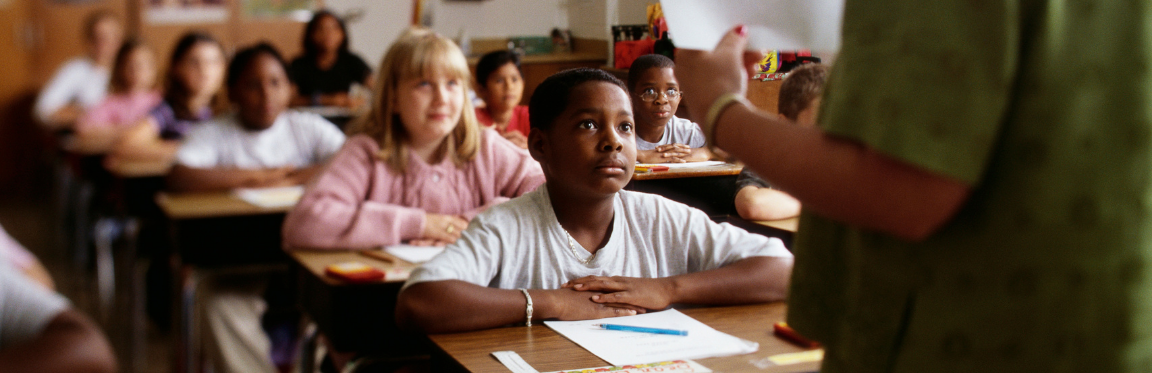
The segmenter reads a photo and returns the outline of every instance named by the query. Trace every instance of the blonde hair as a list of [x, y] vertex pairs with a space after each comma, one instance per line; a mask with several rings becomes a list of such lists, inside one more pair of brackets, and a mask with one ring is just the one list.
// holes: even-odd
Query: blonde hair
[[[398, 173], [404, 173], [408, 163], [409, 147], [404, 143], [410, 137], [395, 110], [394, 104], [398, 82], [408, 78], [425, 76], [438, 68], [458, 79], [465, 93], [469, 88], [471, 76], [466, 59], [460, 49], [451, 40], [424, 28], [414, 27], [405, 31], [389, 48], [378, 70], [370, 112], [351, 125], [348, 130], [348, 135], [364, 134], [378, 142], [381, 151], [376, 155]], [[480, 146], [480, 131], [471, 102], [465, 97], [463, 101], [462, 114], [455, 128], [449, 133], [442, 146], [443, 154], [453, 159], [458, 167], [474, 159]]]

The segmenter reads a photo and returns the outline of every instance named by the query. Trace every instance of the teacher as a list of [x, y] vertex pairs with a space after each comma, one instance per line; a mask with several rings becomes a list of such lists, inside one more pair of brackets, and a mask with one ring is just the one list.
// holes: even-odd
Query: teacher
[[725, 35], [713, 52], [678, 50], [676, 74], [690, 109], [713, 144], [740, 158], [755, 172], [803, 202], [789, 303], [789, 323], [802, 333], [827, 345], [822, 372], [990, 372], [1047, 371], [1137, 372], [1152, 371], [1152, 275], [1152, 213], [1152, 151], [1152, 38], [1152, 2], [1128, 0], [1114, 2], [1012, 1], [937, 1], [898, 7], [848, 0], [845, 8], [842, 47], [823, 95], [818, 130], [789, 125], [742, 100], [747, 84], [744, 29], [740, 26]]

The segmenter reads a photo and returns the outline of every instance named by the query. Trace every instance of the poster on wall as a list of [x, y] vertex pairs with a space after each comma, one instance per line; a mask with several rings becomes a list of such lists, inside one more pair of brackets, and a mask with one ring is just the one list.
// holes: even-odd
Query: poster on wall
[[242, 0], [241, 7], [243, 16], [247, 19], [288, 19], [302, 22], [306, 22], [310, 20], [314, 10], [319, 8], [318, 0]]
[[220, 23], [226, 22], [230, 16], [226, 0], [143, 0], [143, 18], [145, 22], [152, 24], [187, 24]]

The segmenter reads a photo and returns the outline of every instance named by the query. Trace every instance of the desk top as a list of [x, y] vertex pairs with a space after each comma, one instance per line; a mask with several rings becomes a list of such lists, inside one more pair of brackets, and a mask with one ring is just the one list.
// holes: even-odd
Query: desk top
[[[509, 327], [466, 333], [435, 335], [428, 336], [437, 346], [468, 370], [474, 372], [508, 371], [503, 365], [489, 354], [494, 351], [511, 350], [517, 353], [534, 368], [540, 371], [570, 370], [605, 366], [609, 364], [544, 325], [535, 325], [531, 327]], [[722, 332], [760, 343], [760, 349], [752, 354], [696, 360], [713, 371], [724, 372], [758, 371], [763, 372], [807, 372], [816, 370], [819, 366], [818, 362], [760, 368], [755, 365], [774, 355], [806, 350], [775, 337], [772, 332], [772, 325], [784, 319], [786, 304], [779, 302], [770, 304], [682, 309], [682, 312]]]
[[[290, 256], [311, 274], [328, 285], [336, 286], [349, 284], [341, 280], [325, 275], [325, 269], [330, 265], [343, 262], [356, 261], [376, 268], [388, 274], [394, 273], [397, 269], [410, 271], [419, 265], [407, 262], [381, 250], [375, 250], [379, 255], [389, 258], [392, 262], [362, 254], [360, 251], [344, 250], [287, 250]], [[402, 278], [387, 276], [382, 280], [375, 283], [396, 283], [406, 281], [406, 276]]]
[[764, 221], [754, 221], [754, 223], [765, 226], [787, 231], [795, 233], [798, 229], [799, 219], [797, 216], [792, 218], [782, 219], [778, 220]]
[[107, 170], [117, 177], [124, 178], [158, 177], [167, 175], [173, 164], [168, 161], [153, 162], [141, 161], [128, 161], [126, 162], [112, 162], [106, 165]]
[[161, 192], [157, 194], [156, 199], [157, 204], [169, 219], [175, 220], [224, 217], [276, 214], [282, 214], [291, 210], [292, 206], [269, 208], [260, 207], [241, 200], [230, 192], [180, 193]]
[[700, 167], [686, 168], [677, 168], [666, 171], [652, 171], [641, 173], [634, 173], [632, 180], [636, 181], [666, 179], [679, 178], [738, 175], [744, 166], [726, 163], [716, 165]]

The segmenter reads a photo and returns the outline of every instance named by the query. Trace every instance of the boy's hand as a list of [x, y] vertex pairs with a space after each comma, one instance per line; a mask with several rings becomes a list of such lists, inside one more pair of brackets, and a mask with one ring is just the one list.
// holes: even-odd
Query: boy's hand
[[521, 133], [517, 131], [509, 131], [502, 134], [502, 138], [503, 137], [514, 144], [523, 149], [527, 149], [527, 137]]
[[593, 294], [590, 299], [594, 302], [602, 304], [619, 304], [630, 305], [648, 310], [658, 310], [666, 308], [672, 303], [674, 290], [669, 282], [658, 279], [653, 279], [615, 276], [611, 277], [599, 276], [587, 276], [572, 280], [562, 286], [562, 288], [570, 288], [577, 291], [586, 292], [598, 292], [602, 294]]
[[605, 302], [594, 302], [591, 298], [602, 294], [593, 292], [578, 291], [571, 289], [546, 290], [546, 297], [544, 297], [546, 312], [540, 315], [541, 319], [555, 318], [559, 320], [584, 320], [633, 315], [646, 312], [641, 308], [624, 304], [612, 304]]
[[641, 163], [683, 163], [687, 161], [683, 158], [692, 155], [692, 150], [687, 145], [681, 144], [670, 144], [666, 145], [661, 145], [651, 150], [641, 150], [637, 151], [637, 161]]
[[459, 238], [461, 233], [468, 226], [468, 221], [458, 216], [427, 213], [425, 215], [425, 223], [421, 239], [428, 240], [436, 240], [449, 243], [454, 242]]
[[292, 185], [289, 177], [296, 169], [290, 166], [286, 166], [284, 167], [260, 170], [254, 176], [251, 187], [275, 187]]

